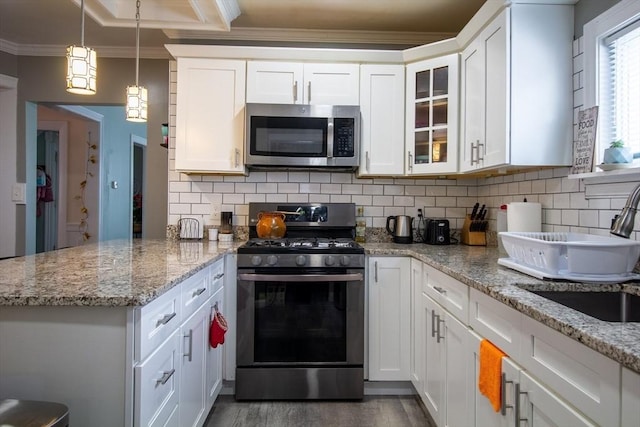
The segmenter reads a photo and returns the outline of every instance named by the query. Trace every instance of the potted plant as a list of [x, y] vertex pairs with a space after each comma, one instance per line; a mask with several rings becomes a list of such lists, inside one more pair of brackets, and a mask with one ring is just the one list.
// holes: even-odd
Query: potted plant
[[624, 142], [621, 140], [616, 140], [611, 142], [609, 148], [605, 149], [604, 154], [603, 163], [607, 164], [611, 164], [630, 163], [633, 161], [633, 156], [629, 148], [624, 146]]

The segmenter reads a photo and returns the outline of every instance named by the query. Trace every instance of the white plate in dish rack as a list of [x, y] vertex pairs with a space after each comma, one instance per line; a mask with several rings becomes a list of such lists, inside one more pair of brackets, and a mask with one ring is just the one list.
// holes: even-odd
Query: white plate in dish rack
[[544, 271], [539, 270], [530, 266], [524, 265], [511, 258], [498, 258], [498, 264], [542, 280], [546, 279], [563, 280], [585, 283], [618, 284], [617, 283], [640, 280], [640, 274], [629, 273], [617, 274], [591, 275], [570, 273], [565, 270], [559, 270], [555, 275]]

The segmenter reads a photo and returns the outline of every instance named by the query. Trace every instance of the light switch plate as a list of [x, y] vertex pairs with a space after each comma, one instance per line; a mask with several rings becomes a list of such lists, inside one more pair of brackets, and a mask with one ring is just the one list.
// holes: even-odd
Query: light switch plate
[[26, 184], [24, 183], [15, 183], [12, 187], [12, 201], [18, 204], [25, 204], [26, 202], [25, 196], [26, 192]]

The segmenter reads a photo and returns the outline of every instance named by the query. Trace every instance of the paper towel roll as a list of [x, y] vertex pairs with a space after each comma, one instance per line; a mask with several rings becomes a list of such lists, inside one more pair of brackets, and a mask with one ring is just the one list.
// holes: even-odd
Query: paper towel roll
[[507, 213], [507, 230], [510, 232], [539, 232], [542, 230], [541, 205], [540, 203], [526, 202], [514, 202], [508, 204]]

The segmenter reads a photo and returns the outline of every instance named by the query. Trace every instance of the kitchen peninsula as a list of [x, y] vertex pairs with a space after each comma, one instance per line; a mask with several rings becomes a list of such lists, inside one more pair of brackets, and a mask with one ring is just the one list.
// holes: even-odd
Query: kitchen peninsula
[[[226, 258], [233, 257], [238, 243], [226, 246], [197, 242], [154, 240], [138, 240], [94, 244], [31, 256], [0, 261], [0, 396], [60, 401], [68, 404], [74, 421], [82, 420], [81, 425], [137, 425], [133, 418], [138, 411], [134, 398], [139, 364], [157, 354], [152, 349], [145, 355], [139, 343], [144, 338], [134, 327], [144, 316], [146, 308], [165, 302], [187, 283]], [[470, 292], [520, 314], [529, 321], [569, 336], [582, 347], [592, 349], [633, 373], [640, 373], [640, 324], [604, 322], [566, 308], [522, 289], [540, 289], [551, 286], [567, 288], [581, 285], [539, 280], [497, 265], [498, 251], [495, 247], [408, 245], [385, 243], [365, 243], [364, 247], [369, 258], [402, 257], [420, 261], [425, 269], [435, 270], [465, 285]], [[604, 290], [622, 290], [640, 295], [638, 284], [603, 285]], [[165, 343], [187, 340], [182, 334], [176, 334], [174, 339], [166, 339]], [[228, 282], [230, 293], [235, 291], [235, 278]], [[216, 290], [212, 288], [208, 294], [213, 305]], [[156, 396], [155, 406], [163, 404], [163, 396]], [[208, 282], [212, 283], [215, 275], [211, 271]], [[189, 295], [197, 293], [196, 287]]]

